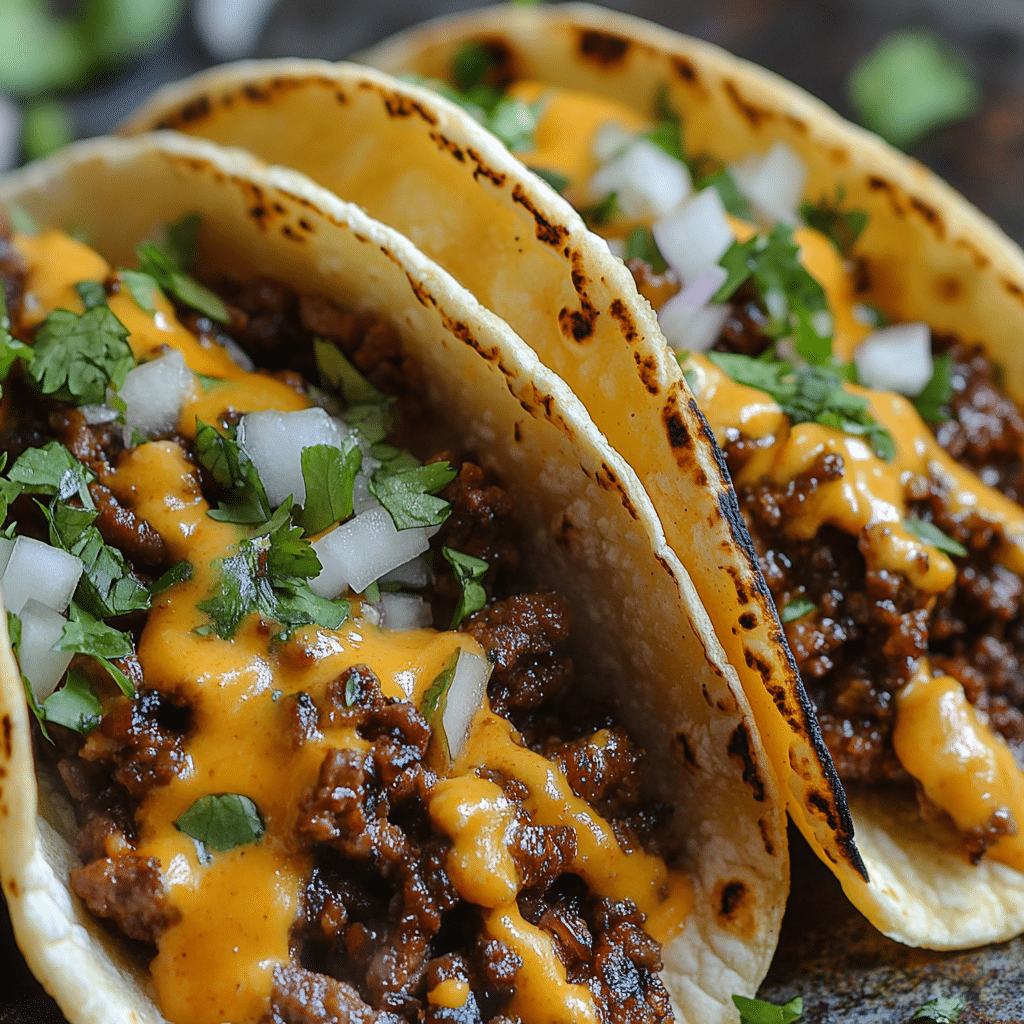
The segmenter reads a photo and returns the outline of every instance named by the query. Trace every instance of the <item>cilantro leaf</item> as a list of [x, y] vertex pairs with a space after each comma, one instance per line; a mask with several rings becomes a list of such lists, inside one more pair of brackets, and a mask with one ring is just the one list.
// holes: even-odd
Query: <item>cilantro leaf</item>
[[708, 154], [699, 154], [688, 161], [693, 181], [694, 192], [698, 192], [712, 186], [718, 191], [727, 212], [744, 220], [752, 221], [754, 217], [748, 201], [740, 191], [733, 176], [721, 161]]
[[155, 312], [155, 294], [159, 287], [155, 279], [148, 274], [135, 270], [123, 269], [118, 272], [121, 282], [127, 289], [138, 307], [144, 312], [151, 313]]
[[393, 400], [375, 387], [365, 378], [335, 344], [319, 338], [314, 338], [314, 358], [324, 384], [337, 391], [349, 406], [380, 405], [390, 404]]
[[437, 526], [444, 522], [452, 510], [448, 502], [433, 496], [455, 478], [457, 472], [448, 462], [437, 462], [411, 469], [402, 469], [389, 473], [379, 469], [369, 482], [369, 490], [389, 513], [397, 529], [401, 530], [421, 526]]
[[181, 560], [160, 576], [150, 587], [150, 594], [155, 595], [161, 593], [172, 586], [191, 579], [194, 569], [193, 564], [186, 560]]
[[452, 567], [461, 590], [460, 597], [455, 610], [450, 628], [455, 629], [465, 617], [483, 608], [487, 599], [486, 592], [480, 582], [490, 566], [486, 561], [444, 546], [441, 553]]
[[966, 548], [958, 542], [948, 536], [930, 521], [914, 517], [908, 517], [903, 520], [903, 525], [906, 530], [926, 542], [946, 553], [958, 556], [966, 556], [968, 553]]
[[518, 97], [504, 95], [503, 90], [478, 82], [461, 91], [443, 82], [431, 79], [421, 82], [460, 107], [514, 152], [522, 152], [535, 148], [534, 135], [542, 113], [545, 100], [543, 96], [530, 105]]
[[162, 246], [152, 242], [144, 242], [137, 248], [136, 255], [140, 271], [154, 279], [162, 289], [178, 298], [184, 304], [197, 310], [213, 320], [226, 324], [231, 319], [226, 305], [216, 294], [185, 273], [178, 261], [180, 254], [169, 242]]
[[805, 202], [800, 207], [801, 216], [807, 225], [825, 235], [832, 243], [841, 256], [849, 257], [855, 244], [868, 222], [868, 216], [865, 211], [856, 209], [843, 209], [845, 194], [844, 185], [838, 184], [834, 200], [824, 196], [816, 203]]
[[50, 395], [58, 400], [80, 405], [104, 404], [108, 385], [117, 391], [135, 364], [134, 356], [127, 341], [128, 331], [104, 302], [89, 309], [80, 316], [68, 310], [58, 309], [49, 314], [37, 335], [27, 372], [43, 394]]
[[566, 175], [558, 171], [551, 169], [536, 167], [530, 167], [530, 170], [553, 188], [558, 193], [563, 193], [570, 183], [570, 178]]
[[42, 705], [42, 713], [47, 721], [61, 725], [83, 735], [87, 735], [99, 726], [102, 716], [102, 706], [86, 676], [73, 668], [68, 671], [65, 683], [46, 698]]
[[626, 240], [625, 257], [627, 261], [636, 258], [640, 259], [649, 265], [654, 273], [659, 274], [664, 273], [667, 269], [667, 264], [658, 247], [650, 229], [639, 225], [632, 229]]
[[70, 620], [64, 624], [62, 636], [56, 649], [107, 659], [125, 657], [131, 654], [134, 649], [130, 635], [115, 629], [92, 616], [74, 601], [70, 609]]
[[495, 64], [493, 52], [484, 44], [478, 41], [467, 41], [460, 46], [452, 60], [451, 75], [456, 88], [459, 92], [464, 93], [480, 83], [487, 72]]
[[362, 465], [362, 451], [353, 435], [344, 438], [342, 450], [330, 445], [315, 445], [302, 449], [301, 464], [306, 493], [305, 503], [296, 521], [307, 535], [318, 534], [328, 527], [349, 517], [353, 511], [353, 489], [356, 475]]
[[915, 408], [926, 422], [934, 424], [942, 422], [950, 417], [948, 404], [952, 396], [952, 356], [948, 353], [933, 358], [933, 375], [914, 401]]
[[940, 43], [936, 37], [926, 30], [908, 30], [891, 33], [852, 70], [847, 84], [849, 97], [862, 123], [896, 146], [907, 148], [936, 128], [972, 113], [980, 103], [980, 91], [973, 79], [961, 54]]
[[741, 1024], [790, 1024], [800, 1018], [803, 1012], [802, 997], [796, 996], [781, 1007], [766, 1001], [733, 994], [732, 999], [740, 1014]]
[[0, 286], [0, 382], [6, 381], [16, 360], [21, 359], [27, 363], [31, 360], [33, 351], [31, 347], [14, 338], [10, 332], [10, 322], [3, 288]]
[[783, 607], [780, 611], [781, 622], [786, 623], [797, 620], [807, 615], [816, 610], [816, 606], [814, 602], [806, 598], [796, 598]]
[[663, 84], [658, 91], [655, 104], [655, 122], [652, 128], [643, 133], [643, 136], [681, 163], [686, 164], [680, 115], [672, 106], [669, 99], [667, 86]]
[[237, 794], [209, 794], [200, 798], [174, 822], [176, 828], [189, 836], [204, 848], [219, 852], [225, 852], [240, 846], [259, 842], [265, 832], [264, 820], [256, 804], [250, 798]]
[[50, 543], [82, 559], [84, 568], [75, 593], [75, 600], [82, 610], [98, 620], [149, 609], [150, 593], [133, 575], [127, 562], [119, 550], [106, 544], [93, 522], [98, 514], [94, 509], [81, 509], [60, 503], [56, 499], [44, 511], [49, 521]]
[[[63, 502], [76, 494], [88, 510], [95, 507], [87, 485], [96, 481], [95, 473], [71, 454], [69, 450], [57, 441], [51, 441], [41, 448], [29, 448], [17, 459], [8, 472], [8, 478], [11, 483], [19, 485], [18, 492], [54, 496]], [[8, 491], [8, 499], [13, 501], [13, 492]]]
[[233, 430], [225, 435], [197, 418], [194, 453], [198, 462], [207, 469], [225, 496], [216, 509], [207, 513], [216, 520], [229, 522], [251, 524], [267, 522], [271, 515], [270, 503], [255, 466], [235, 439]]
[[963, 999], [956, 997], [939, 997], [924, 1004], [916, 1010], [910, 1020], [923, 1020], [930, 1021], [934, 1024], [957, 1024], [961, 1014], [966, 1007], [966, 1003]]
[[445, 759], [450, 760], [451, 754], [447, 736], [443, 727], [443, 718], [447, 703], [447, 696], [454, 679], [462, 649], [457, 648], [447, 663], [422, 696], [419, 710], [430, 726], [432, 734], [441, 745]]
[[82, 302], [84, 308], [88, 310], [106, 303], [107, 298], [104, 286], [99, 281], [82, 281], [73, 285]]
[[618, 210], [618, 191], [612, 191], [591, 206], [578, 208], [580, 215], [589, 226], [603, 226], [613, 220]]
[[196, 260], [198, 236], [202, 221], [201, 214], [192, 213], [166, 225], [163, 231], [162, 251], [183, 271], [190, 272], [194, 267]]
[[817, 317], [823, 315], [831, 323], [831, 314], [811, 314], [805, 309], [797, 309], [794, 336], [796, 353], [809, 363], [815, 365], [830, 365], [832, 358], [832, 339], [831, 330], [821, 335], [816, 324]]
[[845, 390], [843, 368], [813, 365], [797, 371], [789, 363], [759, 359], [733, 353], [720, 353], [711, 351], [706, 357], [737, 382], [763, 391], [775, 400], [794, 425], [806, 422], [813, 422], [864, 437], [880, 459], [890, 462], [895, 455], [895, 444], [889, 432], [871, 416], [869, 402], [864, 398]]

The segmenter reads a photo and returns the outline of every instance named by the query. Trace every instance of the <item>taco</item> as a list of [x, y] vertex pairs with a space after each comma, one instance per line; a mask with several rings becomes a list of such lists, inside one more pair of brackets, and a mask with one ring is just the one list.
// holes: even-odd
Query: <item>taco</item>
[[[624, 16], [580, 4], [547, 9], [496, 8], [415, 28], [365, 55], [377, 67], [440, 81], [448, 96], [504, 137], [524, 161], [566, 194], [631, 267], [672, 345], [691, 354], [683, 363], [700, 405], [725, 450], [771, 591], [781, 608], [803, 684], [784, 655], [760, 660], [749, 645], [738, 661], [718, 619], [719, 634], [741, 671], [782, 787], [796, 793], [793, 818], [836, 872], [853, 902], [885, 933], [907, 942], [949, 949], [1007, 937], [1024, 929], [1024, 879], [1018, 830], [1022, 696], [1017, 665], [1020, 512], [1014, 475], [1020, 458], [1020, 417], [1009, 398], [1024, 394], [1024, 370], [1011, 348], [1024, 320], [1024, 258], [997, 229], [928, 172], [777, 77], [702, 43]], [[238, 98], [239, 74], [192, 87], [193, 105], [156, 104], [164, 121], [247, 144], [269, 159], [291, 159], [287, 142], [242, 137], [260, 111], [317, 89], [283, 69], [246, 100]], [[587, 364], [575, 373], [545, 340], [537, 349], [578, 392], [609, 437], [638, 470], [683, 561], [691, 538], [675, 529], [662, 452], [639, 441], [644, 427], [664, 423], [663, 395], [636, 393], [630, 427], [617, 432], [605, 406], [609, 385]], [[830, 806], [835, 839], [812, 829], [814, 808], [835, 779], [827, 759], [798, 761], [775, 730], [786, 719], [799, 739], [816, 735], [793, 711], [807, 686], [851, 800], [858, 850], [850, 851], [841, 795]], [[438, 258], [532, 341], [517, 310], [521, 290], [471, 280], [467, 260], [447, 252]], [[332, 187], [349, 187], [349, 179], [331, 160], [304, 168]], [[481, 151], [444, 123], [437, 140], [470, 155]], [[862, 379], [881, 391], [846, 386], [851, 359]], [[764, 640], [777, 640], [772, 618], [756, 622]], [[637, 381], [607, 348], [602, 353], [632, 383]], [[518, 282], [539, 280], [525, 260]]]
[[[130, 132], [160, 125], [250, 150], [263, 160], [296, 168], [403, 233], [467, 287], [486, 307], [500, 315], [585, 402], [597, 427], [637, 473], [658, 512], [669, 546], [696, 582], [717, 639], [740, 676], [770, 761], [784, 777], [779, 788], [793, 817], [820, 854], [858, 878], [866, 878], [843, 793], [802, 686], [719, 451], [648, 305], [638, 292], [631, 275], [564, 199], [523, 168], [507, 149], [461, 109], [431, 91], [363, 67], [319, 61], [274, 60], [220, 67], [162, 90], [125, 127]], [[531, 13], [509, 8], [510, 25]]]
[[5, 642], [1, 674], [4, 731], [0, 876], [24, 956], [71, 1021], [272, 1022], [354, 1020], [736, 1020], [731, 994], [752, 994], [770, 962], [789, 879], [781, 806], [742, 691], [634, 473], [604, 441], [572, 394], [510, 330], [402, 238], [289, 170], [260, 171], [246, 155], [169, 134], [85, 143], [2, 180], [0, 198], [18, 227], [2, 244], [6, 299], [3, 494], [9, 508], [3, 586], [17, 662]]

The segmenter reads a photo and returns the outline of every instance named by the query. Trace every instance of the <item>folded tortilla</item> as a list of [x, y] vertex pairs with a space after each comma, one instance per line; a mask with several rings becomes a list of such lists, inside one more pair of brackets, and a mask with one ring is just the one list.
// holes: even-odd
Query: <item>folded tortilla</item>
[[[265, 159], [296, 165], [410, 233], [486, 303], [506, 318], [577, 391], [601, 428], [637, 470], [662, 518], [670, 544], [690, 570], [714, 556], [736, 582], [736, 590], [704, 592], [717, 633], [743, 681], [796, 823], [822, 858], [832, 865], [852, 901], [885, 933], [904, 942], [952, 949], [1008, 937], [1024, 929], [1024, 876], [987, 858], [972, 866], [951, 831], [923, 822], [914, 804], [861, 792], [850, 795], [851, 821], [840, 785], [822, 748], [793, 665], [785, 656], [778, 621], [763, 601], [764, 585], [736, 532], [731, 552], [713, 522], [696, 529], [683, 515], [693, 481], [672, 445], [673, 360], [654, 342], [654, 324], [634, 304], [631, 281], [584, 243], [562, 248], [562, 288], [570, 275], [581, 308], [597, 311], [593, 335], [574, 344], [565, 312], [575, 310], [564, 291], [551, 298], [534, 255], [545, 247], [521, 241], [535, 210], [538, 237], [551, 225], [579, 226], [545, 191], [521, 177], [443, 104], [396, 90], [384, 104], [382, 138], [423, 136], [422, 149], [406, 149], [405, 165], [349, 147], [345, 126], [380, 83], [360, 80], [340, 67], [277, 63], [218, 70], [162, 93], [132, 124], [160, 123], [246, 146]], [[849, 207], [866, 211], [869, 224], [856, 245], [870, 284], [865, 300], [877, 303], [895, 322], [923, 320], [934, 330], [979, 343], [1004, 371], [1008, 393], [1024, 396], [1024, 364], [1015, 353], [1024, 320], [1024, 258], [1012, 241], [934, 175], [773, 74], [703, 43], [629, 17], [583, 4], [496, 8], [438, 21], [403, 33], [365, 55], [367, 62], [386, 71], [447, 80], [456, 52], [468, 40], [483, 41], [501, 55], [508, 77], [548, 83], [612, 99], [648, 122], [662, 94], [682, 118], [687, 149], [731, 162], [784, 141], [800, 155], [808, 171], [805, 197], [832, 196], [841, 185]], [[395, 209], [400, 188], [418, 198], [431, 188], [457, 195], [443, 240], [432, 240], [417, 223], [420, 202]], [[485, 230], [514, 250], [483, 263], [476, 242]], [[624, 307], [631, 315], [616, 338], [615, 320]], [[290, 127], [270, 128], [286, 109]], [[700, 463], [714, 489], [721, 477]], [[618, 291], [621, 307], [596, 282]]]
[[[262, 276], [388, 320], [422, 373], [442, 437], [475, 453], [513, 495], [524, 537], [523, 562], [532, 583], [556, 586], [573, 607], [577, 678], [585, 681], [587, 696], [611, 700], [623, 722], [647, 747], [651, 794], [675, 806], [672, 834], [695, 898], [683, 930], [663, 947], [664, 977], [680, 1021], [735, 1021], [732, 993], [752, 994], [769, 965], [788, 888], [788, 863], [782, 806], [743, 691], [717, 640], [696, 586], [667, 543], [653, 507], [632, 470], [601, 436], [577, 399], [514, 333], [401, 236], [288, 169], [260, 170], [248, 156], [165, 132], [132, 140], [95, 139], [2, 179], [0, 205], [15, 202], [41, 225], [75, 228], [113, 265], [131, 265], [136, 244], [185, 214], [200, 214], [199, 268], [245, 278]], [[92, 918], [68, 888], [68, 872], [76, 864], [74, 815], [58, 781], [43, 770], [33, 775], [32, 735], [18, 668], [5, 641], [0, 666], [0, 715], [3, 721], [0, 873], [19, 944], [29, 964], [74, 1024], [162, 1021], [150, 980], [135, 951]]]

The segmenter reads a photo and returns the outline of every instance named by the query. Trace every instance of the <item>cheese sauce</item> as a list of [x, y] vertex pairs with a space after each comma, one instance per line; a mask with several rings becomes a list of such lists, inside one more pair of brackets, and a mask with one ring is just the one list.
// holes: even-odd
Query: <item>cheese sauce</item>
[[[187, 559], [193, 576], [155, 596], [137, 650], [146, 685], [190, 709], [192, 726], [183, 740], [185, 766], [169, 783], [151, 788], [137, 809], [138, 856], [158, 859], [169, 904], [181, 917], [160, 936], [151, 969], [161, 1011], [174, 1024], [215, 1024], [256, 1020], [268, 1011], [275, 967], [291, 963], [290, 937], [314, 859], [294, 842], [300, 801], [316, 784], [321, 764], [330, 748], [368, 748], [352, 727], [323, 725], [296, 747], [288, 727], [288, 703], [301, 691], [319, 705], [332, 681], [353, 664], [366, 664], [379, 677], [385, 696], [417, 703], [458, 650], [485, 657], [472, 635], [426, 629], [390, 633], [377, 627], [354, 598], [352, 617], [337, 630], [306, 626], [284, 643], [273, 638], [277, 628], [252, 614], [229, 640], [194, 632], [209, 620], [197, 607], [220, 578], [217, 565], [252, 529], [211, 519], [197, 469], [175, 442], [153, 441], [128, 450], [102, 479], [122, 504], [151, 525], [165, 542], [169, 562]], [[643, 851], [624, 853], [608, 824], [574, 794], [559, 767], [525, 748], [510, 724], [482, 708], [459, 759], [430, 793], [429, 815], [452, 842], [446, 866], [459, 895], [485, 909], [486, 931], [508, 943], [523, 960], [510, 1012], [538, 1024], [598, 1020], [588, 988], [568, 983], [549, 936], [521, 919], [516, 903], [521, 881], [503, 838], [513, 823], [512, 805], [497, 785], [476, 775], [484, 767], [522, 781], [530, 792], [525, 805], [537, 823], [572, 827], [580, 849], [573, 867], [599, 895], [633, 899], [649, 917], [649, 930], [665, 941], [682, 928], [693, 897], [688, 880]], [[296, 409], [309, 405], [305, 397], [268, 376], [246, 372], [220, 346], [198, 340], [177, 321], [172, 304], [159, 294], [148, 313], [124, 289], [110, 297], [110, 307], [130, 332], [129, 344], [142, 360], [177, 347], [192, 370], [217, 380], [199, 380], [178, 424], [183, 435], [194, 436], [196, 416], [214, 423], [223, 410]], [[29, 269], [24, 303], [35, 325], [53, 308], [84, 309], [73, 284], [83, 280], [108, 281], [112, 269], [87, 247], [57, 231], [15, 239]], [[261, 840], [207, 856], [174, 822], [198, 800], [212, 794], [239, 794], [256, 804], [266, 828]], [[469, 998], [466, 983], [447, 979], [427, 994], [434, 1006], [459, 1007]], [[94, 732], [82, 752], [100, 741]]]

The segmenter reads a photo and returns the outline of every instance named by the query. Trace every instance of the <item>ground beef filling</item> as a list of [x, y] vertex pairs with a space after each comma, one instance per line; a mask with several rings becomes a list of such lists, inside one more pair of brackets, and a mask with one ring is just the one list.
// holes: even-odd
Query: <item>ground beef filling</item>
[[[424, 760], [431, 731], [416, 707], [384, 697], [379, 680], [367, 666], [356, 665], [334, 680], [318, 703], [307, 692], [287, 697], [287, 735], [297, 751], [326, 725], [350, 725], [369, 745], [369, 750], [330, 749], [322, 761], [316, 786], [302, 796], [295, 844], [312, 852], [315, 864], [291, 935], [293, 963], [275, 972], [271, 1006], [261, 1024], [326, 1024], [340, 1020], [396, 1024], [401, 1021], [503, 1024], [522, 961], [509, 947], [485, 934], [481, 910], [461, 900], [444, 870], [449, 838], [433, 825], [427, 807], [435, 773]], [[643, 754], [621, 729], [600, 715], [583, 722], [565, 697], [573, 666], [562, 652], [570, 630], [566, 603], [553, 593], [517, 593], [513, 584], [519, 557], [509, 496], [477, 466], [465, 461], [445, 494], [454, 511], [436, 541], [488, 559], [487, 606], [463, 623], [496, 664], [488, 692], [493, 706], [514, 718], [534, 747], [563, 767], [574, 791], [607, 816], [624, 848], [657, 850], [653, 836], [665, 809], [641, 802], [638, 775]], [[135, 699], [125, 698], [83, 657], [75, 665], [92, 676], [105, 708], [101, 726], [86, 738], [51, 724], [55, 746], [39, 740], [39, 755], [54, 762], [76, 806], [82, 867], [72, 871], [71, 885], [92, 911], [133, 939], [153, 944], [180, 916], [167, 899], [157, 861], [136, 856], [135, 811], [148, 792], [169, 780], [181, 768], [192, 723], [189, 708], [148, 687], [135, 657], [117, 663], [136, 685]], [[523, 806], [525, 792], [516, 779], [494, 778], [517, 811], [509, 845], [523, 883], [518, 902], [523, 918], [550, 933], [570, 982], [588, 986], [603, 1021], [631, 1024], [671, 1020], [671, 1002], [659, 978], [660, 948], [642, 929], [643, 917], [630, 901], [615, 903], [595, 896], [570, 870], [577, 844], [573, 829], [533, 825]], [[399, 396], [405, 415], [416, 415], [416, 377], [390, 329], [316, 299], [296, 296], [270, 281], [221, 289], [232, 309], [231, 336], [254, 359], [305, 392], [307, 379], [283, 364], [311, 373], [313, 335], [337, 343], [380, 389]], [[44, 409], [13, 376], [9, 384], [23, 412], [2, 439], [12, 454], [57, 438], [100, 476], [124, 451], [120, 430], [87, 424], [79, 411], [51, 403]], [[168, 567], [163, 541], [99, 483], [92, 488], [104, 539], [121, 549], [143, 582]], [[428, 1002], [428, 991], [447, 979], [466, 981], [471, 991], [464, 1006], [454, 1010]], [[441, 564], [433, 603], [438, 627], [446, 628], [457, 592]], [[199, 332], [218, 342], [220, 328], [193, 312], [178, 311]], [[115, 623], [139, 636], [144, 620], [136, 615]], [[9, 306], [18, 308], [20, 278], [7, 281]], [[238, 422], [238, 410], [224, 409], [222, 422]], [[191, 459], [188, 441], [170, 434], [183, 449]], [[35, 523], [27, 502], [23, 524]]]
[[[989, 724], [1003, 735], [1020, 762], [1024, 763], [1024, 589], [1018, 576], [993, 561], [996, 538], [989, 525], [951, 516], [939, 486], [924, 484], [913, 497], [907, 514], [929, 520], [968, 549], [968, 556], [954, 558], [958, 571], [956, 581], [928, 610], [926, 600], [902, 575], [867, 571], [860, 539], [826, 525], [812, 542], [796, 542], [785, 535], [785, 518], [815, 486], [843, 475], [842, 460], [832, 455], [781, 488], [762, 481], [739, 489], [739, 497], [767, 582], [780, 609], [798, 597], [812, 600], [816, 610], [786, 625], [787, 636], [809, 694], [816, 707], [823, 734], [842, 779], [875, 785], [910, 781], [891, 746], [896, 691], [911, 677], [921, 657], [927, 654], [933, 667], [960, 680], [971, 703], [988, 715]], [[954, 388], [949, 419], [934, 428], [939, 443], [958, 461], [1015, 502], [1024, 498], [1024, 416], [999, 388], [994, 368], [978, 349], [941, 337], [935, 347], [952, 355]], [[719, 348], [757, 355], [756, 331], [748, 324], [738, 339], [722, 338]], [[743, 466], [750, 442], [735, 432], [726, 444], [726, 456], [734, 474]], [[1007, 827], [995, 820], [982, 836], [968, 838], [982, 849]]]

